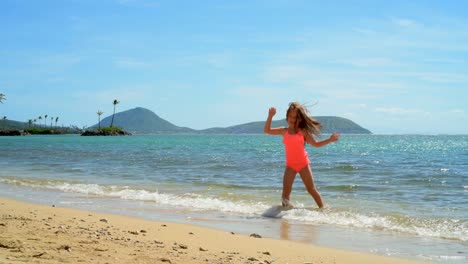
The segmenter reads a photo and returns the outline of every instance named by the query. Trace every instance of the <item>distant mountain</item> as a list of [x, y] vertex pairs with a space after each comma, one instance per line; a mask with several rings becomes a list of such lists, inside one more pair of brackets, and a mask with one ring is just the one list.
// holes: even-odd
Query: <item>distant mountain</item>
[[[167, 134], [172, 133], [195, 134], [262, 134], [265, 121], [252, 122], [244, 124], [222, 128], [212, 128], [201, 130], [195, 130], [190, 128], [177, 126], [161, 118], [151, 111], [144, 108], [139, 107], [115, 114], [114, 121], [114, 125], [134, 134]], [[348, 119], [339, 117], [329, 116], [319, 116], [315, 117], [323, 126], [322, 133], [326, 134], [334, 132], [339, 132], [345, 134], [372, 134], [369, 130], [365, 129]], [[101, 121], [101, 127], [110, 126], [112, 114]], [[272, 126], [287, 126], [285, 119], [272, 122]], [[97, 124], [90, 128], [98, 128]]]
[[[339, 117], [329, 116], [316, 116], [315, 119], [320, 122], [323, 126], [321, 133], [326, 134], [330, 134], [334, 132], [338, 132], [344, 134], [373, 134], [368, 129], [363, 128], [354, 122], [348, 119]], [[199, 132], [210, 134], [224, 133], [227, 134], [245, 134], [243, 133], [252, 134], [263, 133], [265, 121], [259, 121], [223, 128], [212, 128], [204, 130], [200, 130]], [[277, 120], [272, 122], [272, 127], [288, 126], [285, 119], [281, 120]]]
[[21, 130], [26, 129], [28, 128], [28, 124], [24, 122], [22, 122], [11, 120], [6, 119], [6, 120], [1, 119], [0, 122], [0, 130], [6, 130], [4, 131], [13, 130]]
[[[113, 125], [120, 127], [124, 130], [134, 134], [157, 134], [180, 133], [195, 133], [196, 131], [192, 129], [184, 127], [179, 127], [161, 118], [153, 112], [144, 108], [138, 107], [133, 109], [121, 112], [115, 114]], [[101, 120], [100, 127], [110, 126], [112, 118], [112, 115], [111, 115]], [[97, 128], [98, 124], [95, 125], [90, 128]]]

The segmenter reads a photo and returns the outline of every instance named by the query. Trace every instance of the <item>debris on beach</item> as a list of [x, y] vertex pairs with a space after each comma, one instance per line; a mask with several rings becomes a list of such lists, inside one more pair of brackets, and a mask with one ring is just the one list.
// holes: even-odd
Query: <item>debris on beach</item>
[[252, 233], [251, 235], [250, 233], [250, 237], [258, 238], [262, 238], [262, 236], [256, 233]]
[[168, 263], [172, 263], [170, 259], [166, 258], [162, 257], [164, 258], [160, 258], [158, 259], [162, 262]]
[[59, 250], [65, 250], [69, 252], [71, 252], [71, 247], [68, 245], [63, 245], [58, 248], [56, 249]]

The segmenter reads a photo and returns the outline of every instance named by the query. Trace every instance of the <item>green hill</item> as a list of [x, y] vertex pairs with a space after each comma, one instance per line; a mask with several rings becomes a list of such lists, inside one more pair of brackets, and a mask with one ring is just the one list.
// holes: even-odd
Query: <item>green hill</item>
[[[338, 132], [344, 134], [371, 134], [370, 131], [358, 125], [354, 122], [348, 119], [339, 117], [329, 116], [319, 116], [314, 118], [323, 125], [322, 134], [329, 134], [334, 132]], [[212, 128], [204, 130], [198, 131], [200, 132], [210, 134], [220, 133], [233, 134], [245, 134], [243, 133], [252, 134], [263, 133], [265, 121], [258, 121], [229, 127], [225, 128]], [[288, 126], [285, 119], [282, 120], [277, 120], [272, 122], [272, 127]]]
[[[222, 128], [212, 128], [201, 130], [196, 130], [185, 127], [179, 127], [161, 118], [151, 111], [140, 107], [115, 114], [114, 121], [114, 125], [134, 134], [164, 134], [173, 133], [196, 134], [262, 134], [265, 121], [252, 122], [244, 124]], [[323, 125], [322, 133], [326, 134], [334, 132], [339, 132], [345, 134], [372, 134], [369, 130], [365, 129], [348, 119], [339, 117], [327, 116], [320, 116], [315, 118]], [[108, 116], [101, 121], [101, 127], [110, 126], [112, 116]], [[287, 126], [285, 119], [281, 120], [273, 121], [272, 126]], [[90, 128], [98, 128], [97, 124]]]
[[23, 130], [28, 128], [28, 124], [24, 122], [22, 122], [11, 120], [6, 119], [6, 120], [1, 119], [0, 122], [0, 130], [6, 130], [4, 131], [15, 130]]
[[[153, 112], [144, 108], [138, 107], [133, 109], [121, 112], [115, 114], [114, 119], [113, 125], [120, 127], [124, 130], [129, 132], [133, 134], [157, 134], [180, 133], [193, 133], [196, 131], [189, 128], [183, 127], [179, 127], [161, 118]], [[101, 120], [100, 126], [103, 127], [110, 126], [112, 118], [112, 115], [111, 115]], [[98, 124], [91, 126], [91, 128], [98, 128]]]

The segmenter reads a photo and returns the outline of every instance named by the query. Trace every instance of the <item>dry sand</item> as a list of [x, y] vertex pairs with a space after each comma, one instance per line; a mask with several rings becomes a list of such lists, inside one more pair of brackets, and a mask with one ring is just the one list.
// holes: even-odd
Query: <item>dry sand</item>
[[296, 263], [300, 264], [311, 263], [321, 264], [334, 263], [364, 264], [387, 263], [397, 264], [423, 263], [412, 260], [399, 259], [315, 246], [283, 240], [277, 240], [239, 234], [195, 226], [151, 221], [117, 215], [113, 215], [81, 210], [22, 202], [0, 197], [0, 263], [167, 263]]

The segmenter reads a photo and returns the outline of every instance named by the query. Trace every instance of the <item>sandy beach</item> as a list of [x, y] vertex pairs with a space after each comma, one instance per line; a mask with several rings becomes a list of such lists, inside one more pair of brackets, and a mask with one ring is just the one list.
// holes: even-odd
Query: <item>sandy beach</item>
[[308, 245], [290, 241], [269, 239], [257, 234], [240, 234], [195, 226], [172, 223], [151, 221], [135, 218], [60, 207], [53, 205], [48, 206], [24, 202], [1, 197], [0, 202], [0, 263], [7, 263], [318, 263], [325, 264], [330, 263], [393, 263], [423, 263], [412, 260], [400, 259]]

